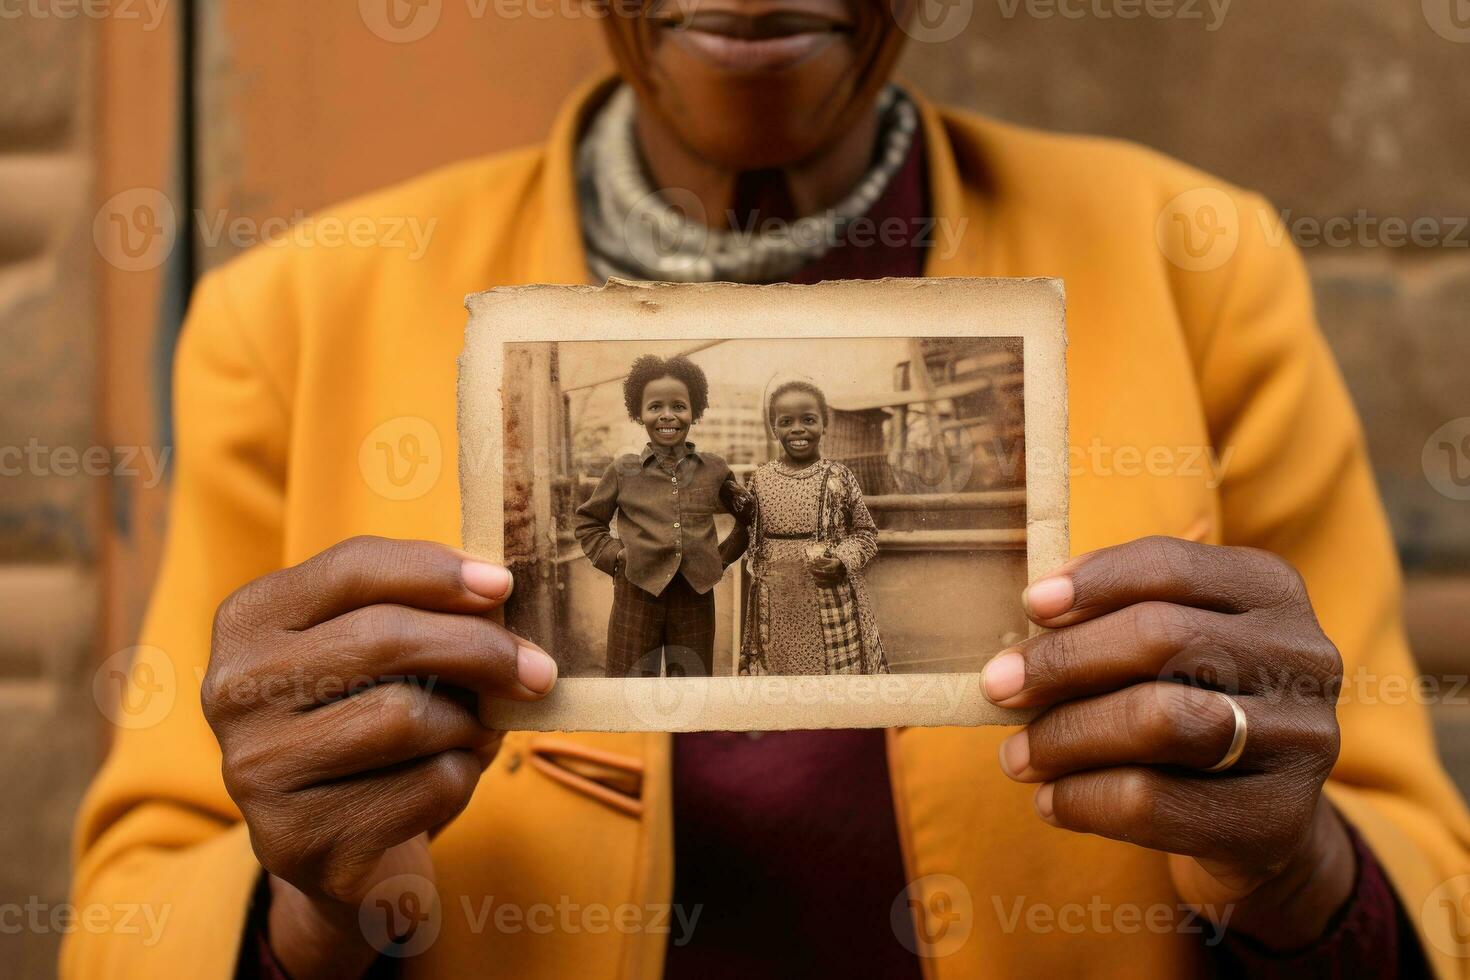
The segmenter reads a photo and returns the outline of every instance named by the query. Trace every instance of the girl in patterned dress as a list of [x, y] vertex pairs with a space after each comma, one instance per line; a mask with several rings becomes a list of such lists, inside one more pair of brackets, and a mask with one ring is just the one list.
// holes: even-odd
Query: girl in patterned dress
[[751, 476], [749, 488], [757, 501], [748, 564], [752, 578], [739, 667], [740, 674], [875, 674], [889, 671], [862, 571], [877, 552], [876, 529], [855, 476], [845, 465], [821, 457], [820, 442], [831, 414], [822, 390], [808, 381], [788, 381], [777, 386], [767, 401], [768, 424], [782, 448], [778, 458], [760, 466]]

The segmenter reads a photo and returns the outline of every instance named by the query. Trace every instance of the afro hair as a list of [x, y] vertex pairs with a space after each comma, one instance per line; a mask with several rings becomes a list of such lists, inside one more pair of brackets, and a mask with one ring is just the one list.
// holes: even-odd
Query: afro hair
[[683, 355], [665, 359], [654, 355], [644, 355], [635, 360], [624, 381], [623, 388], [625, 407], [631, 420], [641, 423], [643, 391], [650, 382], [665, 377], [671, 377], [684, 383], [688, 390], [691, 402], [692, 419], [697, 422], [703, 415], [708, 405], [708, 382], [705, 374], [699, 366]]

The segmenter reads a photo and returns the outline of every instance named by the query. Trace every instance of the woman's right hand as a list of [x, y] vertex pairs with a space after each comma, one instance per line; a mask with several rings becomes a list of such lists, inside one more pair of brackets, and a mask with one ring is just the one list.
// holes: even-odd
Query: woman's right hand
[[486, 697], [531, 701], [547, 694], [556, 680], [556, 664], [546, 653], [494, 622], [486, 615], [503, 604], [512, 586], [509, 570], [435, 543], [359, 537], [341, 543], [297, 566], [272, 573], [245, 585], [224, 601], [215, 618], [210, 664], [202, 686], [203, 711], [222, 748], [224, 785], [243, 813], [257, 857], [271, 877], [270, 944], [283, 965], [296, 980], [365, 971], [377, 954], [358, 927], [358, 905], [375, 885], [394, 875], [412, 873], [434, 880], [426, 838], [467, 806], [483, 769], [494, 758], [502, 735], [480, 723], [479, 702]]

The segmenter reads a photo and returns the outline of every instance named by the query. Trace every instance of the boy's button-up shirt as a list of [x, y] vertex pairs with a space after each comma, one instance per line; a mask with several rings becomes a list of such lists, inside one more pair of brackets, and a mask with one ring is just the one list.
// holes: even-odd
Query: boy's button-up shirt
[[[740, 489], [729, 466], [718, 455], [697, 452], [691, 442], [682, 456], [659, 452], [648, 445], [640, 455], [625, 454], [610, 465], [592, 495], [576, 512], [575, 534], [586, 555], [601, 571], [615, 575], [621, 553], [624, 577], [645, 591], [658, 596], [680, 572], [698, 594], [706, 593], [721, 580], [725, 566], [739, 555], [722, 556], [714, 521], [716, 512], [732, 513], [731, 494]], [[611, 521], [617, 514], [619, 539], [612, 536]]]

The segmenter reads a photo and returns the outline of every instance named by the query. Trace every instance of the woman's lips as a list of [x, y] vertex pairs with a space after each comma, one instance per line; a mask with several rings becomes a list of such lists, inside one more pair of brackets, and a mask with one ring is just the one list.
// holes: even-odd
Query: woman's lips
[[807, 33], [760, 40], [746, 40], [694, 30], [677, 33], [675, 41], [703, 60], [730, 71], [739, 72], [777, 71], [795, 65], [830, 45], [837, 36], [831, 33]]
[[832, 44], [848, 29], [847, 25], [816, 16], [800, 13], [780, 12], [751, 17], [720, 11], [699, 11], [688, 17], [675, 21], [664, 21], [664, 36], [695, 56], [718, 67], [734, 72], [776, 71], [793, 66]]

